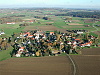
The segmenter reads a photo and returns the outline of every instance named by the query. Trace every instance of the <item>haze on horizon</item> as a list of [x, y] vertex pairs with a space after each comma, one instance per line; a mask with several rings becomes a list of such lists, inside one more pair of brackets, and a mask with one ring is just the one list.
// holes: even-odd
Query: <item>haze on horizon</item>
[[100, 9], [100, 0], [4, 0], [0, 1], [0, 8], [14, 8], [29, 7], [54, 7], [69, 8], [95, 8]]

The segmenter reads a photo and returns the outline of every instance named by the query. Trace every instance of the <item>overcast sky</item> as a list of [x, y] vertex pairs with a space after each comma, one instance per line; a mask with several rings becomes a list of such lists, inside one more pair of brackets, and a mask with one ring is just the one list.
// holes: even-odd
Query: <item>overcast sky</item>
[[9, 7], [59, 7], [74, 8], [100, 8], [100, 0], [1, 0], [0, 2], [0, 6], [1, 8], [6, 7], [4, 8]]

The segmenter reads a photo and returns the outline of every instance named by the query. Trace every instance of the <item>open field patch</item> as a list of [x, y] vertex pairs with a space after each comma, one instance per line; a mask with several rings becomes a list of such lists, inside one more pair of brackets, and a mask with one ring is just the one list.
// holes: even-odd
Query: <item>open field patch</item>
[[100, 31], [95, 31], [94, 33], [98, 35], [100, 35]]
[[42, 26], [30, 26], [24, 27], [26, 28], [22, 31], [33, 30], [38, 30], [49, 31], [53, 31], [58, 30], [56, 31], [66, 32], [66, 29], [61, 29], [51, 25], [49, 26], [46, 25]]
[[55, 23], [53, 22], [45, 22], [48, 23]]
[[84, 24], [74, 23], [66, 23], [69, 25], [82, 25]]
[[96, 22], [92, 19], [87, 19], [83, 21], [86, 23], [92, 23]]
[[90, 30], [88, 31], [96, 30], [92, 27], [86, 27], [82, 25], [78, 26], [77, 24], [77, 26], [73, 25], [74, 26], [70, 25], [65, 25], [67, 26], [60, 26], [63, 28], [68, 30], [69, 29], [81, 29]]
[[61, 75], [71, 75], [71, 65], [67, 57], [65, 56], [59, 56], [57, 57], [45, 57], [31, 58], [14, 58], [0, 62], [0, 75], [56, 75], [54, 74]]
[[79, 20], [72, 20], [72, 22], [82, 22]]
[[79, 26], [61, 26], [64, 28], [89, 28], [91, 27]]

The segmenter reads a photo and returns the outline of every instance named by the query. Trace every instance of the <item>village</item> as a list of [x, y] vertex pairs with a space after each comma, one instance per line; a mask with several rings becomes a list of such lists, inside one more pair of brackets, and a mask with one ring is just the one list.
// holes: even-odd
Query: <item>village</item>
[[[90, 35], [87, 33], [81, 31], [80, 33], [79, 31], [76, 33], [62, 33], [59, 31], [47, 31], [47, 32], [40, 30], [33, 30], [35, 31], [30, 31], [22, 32], [19, 34], [13, 34], [12, 37], [11, 37], [8, 39], [9, 43], [14, 43], [12, 44], [13, 50], [11, 54], [12, 57], [33, 57], [48, 56], [57, 56], [63, 53], [72, 54], [79, 54], [78, 50], [84, 48], [99, 47], [98, 42], [99, 44], [99, 36], [97, 37], [93, 37], [95, 36]], [[86, 34], [83, 34], [84, 33]]]

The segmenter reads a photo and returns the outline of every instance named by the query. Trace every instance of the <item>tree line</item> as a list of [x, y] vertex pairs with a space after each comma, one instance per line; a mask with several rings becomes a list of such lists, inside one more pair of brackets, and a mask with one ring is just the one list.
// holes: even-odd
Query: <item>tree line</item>
[[71, 16], [75, 17], [88, 18], [95, 18], [100, 19], [100, 12], [99, 11], [96, 11], [92, 12], [69, 12], [65, 14], [57, 14], [54, 16]]

